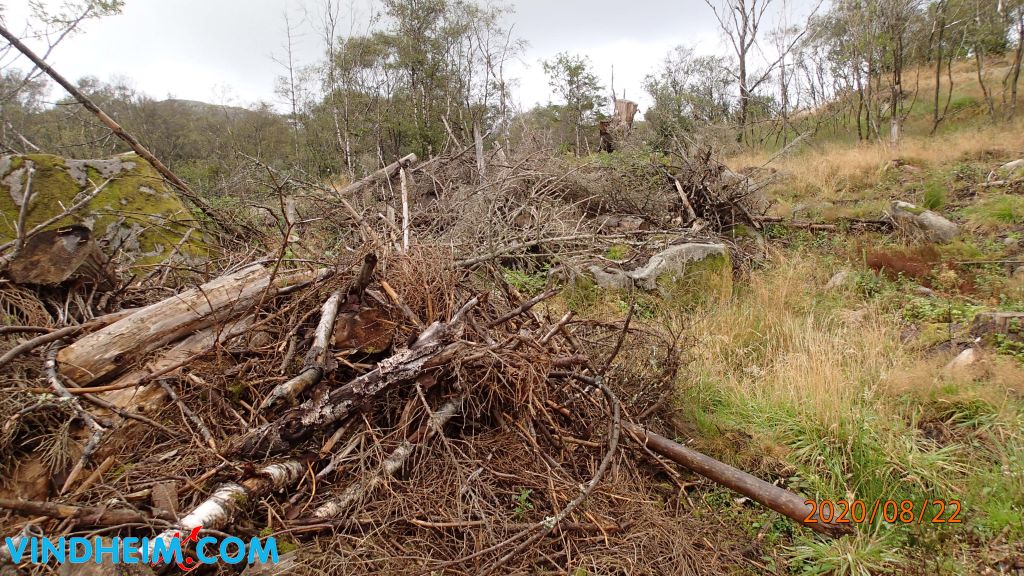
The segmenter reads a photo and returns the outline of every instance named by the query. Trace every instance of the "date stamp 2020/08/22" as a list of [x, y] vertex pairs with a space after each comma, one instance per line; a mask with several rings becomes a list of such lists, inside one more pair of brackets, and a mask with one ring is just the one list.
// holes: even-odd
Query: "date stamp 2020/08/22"
[[814, 500], [810, 499], [805, 501], [811, 508], [803, 523], [863, 523], [872, 524], [878, 519], [891, 524], [900, 523], [904, 524], [919, 523], [951, 524], [962, 523], [959, 517], [962, 508], [960, 500], [925, 499], [921, 501], [903, 500], [875, 500], [872, 504], [859, 499], [851, 500]]

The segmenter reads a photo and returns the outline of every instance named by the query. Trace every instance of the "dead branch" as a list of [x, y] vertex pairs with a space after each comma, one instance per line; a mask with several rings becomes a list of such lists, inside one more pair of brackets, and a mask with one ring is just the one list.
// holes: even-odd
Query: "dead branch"
[[226, 231], [240, 237], [241, 231], [227, 219], [221, 216], [214, 210], [182, 180], [171, 171], [131, 134], [126, 131], [84, 94], [30, 49], [5, 27], [0, 24], [0, 35], [7, 39], [11, 44], [61, 86], [84, 107], [91, 112], [119, 138], [150, 164], [162, 175], [170, 181], [184, 195]]
[[381, 393], [403, 382], [413, 381], [428, 368], [443, 365], [452, 358], [460, 346], [453, 342], [461, 334], [463, 315], [480, 301], [474, 296], [447, 323], [435, 322], [424, 331], [411, 346], [396, 352], [390, 357], [382, 361], [371, 371], [324, 395], [310, 399], [298, 407], [288, 411], [282, 417], [247, 434], [236, 440], [234, 452], [249, 456], [278, 453], [307, 438], [316, 431], [344, 419]]
[[691, 470], [756, 501], [767, 507], [780, 513], [808, 528], [831, 537], [839, 537], [853, 532], [852, 527], [848, 524], [827, 523], [818, 518], [805, 522], [815, 511], [813, 507], [808, 505], [805, 498], [753, 476], [687, 447], [681, 445], [642, 427], [627, 421], [622, 423], [624, 429], [642, 446], [650, 448], [654, 451]]

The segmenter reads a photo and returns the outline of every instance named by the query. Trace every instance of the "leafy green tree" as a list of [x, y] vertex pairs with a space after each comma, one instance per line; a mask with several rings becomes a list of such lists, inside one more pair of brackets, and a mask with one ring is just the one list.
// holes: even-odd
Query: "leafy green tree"
[[607, 104], [607, 99], [603, 94], [605, 89], [591, 69], [589, 60], [586, 56], [572, 55], [564, 52], [556, 55], [554, 59], [542, 62], [543, 70], [547, 74], [551, 89], [564, 103], [563, 107], [562, 122], [573, 129], [575, 137], [575, 151], [578, 156], [584, 144], [583, 129], [586, 124], [597, 119], [600, 109]]
[[653, 100], [653, 105], [645, 112], [645, 118], [662, 145], [678, 133], [690, 133], [711, 125], [727, 122], [733, 112], [735, 79], [728, 71], [731, 63], [724, 56], [696, 56], [692, 47], [677, 46], [665, 58], [660, 69], [654, 74], [647, 75], [644, 80], [644, 88]]

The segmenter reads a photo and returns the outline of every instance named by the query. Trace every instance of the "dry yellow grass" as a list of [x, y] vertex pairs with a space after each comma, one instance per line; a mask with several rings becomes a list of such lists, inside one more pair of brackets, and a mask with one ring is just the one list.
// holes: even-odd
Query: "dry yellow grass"
[[[921, 168], [929, 168], [953, 164], [965, 160], [992, 158], [1000, 159], [1024, 155], [1024, 118], [1020, 118], [1011, 125], [986, 125], [934, 136], [908, 136], [897, 148], [883, 142], [854, 144], [844, 143], [811, 144], [803, 150], [774, 160], [769, 165], [780, 171], [781, 177], [770, 192], [779, 199], [794, 201], [811, 198], [824, 201], [872, 200], [870, 189], [878, 184], [893, 161], [899, 160]], [[774, 154], [767, 151], [752, 151], [730, 157], [726, 162], [732, 169], [765, 165]], [[995, 159], [993, 167], [1000, 162]]]
[[[893, 161], [898, 160], [920, 168], [928, 168], [951, 165], [963, 160], [1014, 158], [1024, 156], [1024, 118], [1021, 114], [1012, 123], [992, 123], [984, 115], [971, 119], [971, 125], [958, 125], [955, 131], [929, 136], [931, 118], [929, 104], [934, 86], [934, 70], [921, 69], [919, 78], [915, 73], [908, 74], [907, 82], [918, 89], [917, 106], [925, 106], [922, 111], [914, 113], [908, 121], [906, 135], [898, 146], [891, 146], [887, 141], [863, 143], [847, 141], [809, 140], [789, 153], [770, 162], [777, 152], [770, 150], [750, 150], [733, 155], [726, 160], [727, 165], [736, 171], [746, 167], [768, 165], [780, 171], [782, 176], [770, 192], [783, 201], [798, 201], [809, 198], [823, 201], [838, 202], [873, 199], [869, 191], [878, 184]], [[973, 63], [964, 61], [953, 65], [954, 98], [974, 98], [981, 101], [981, 93]], [[988, 63], [986, 82], [998, 102], [1001, 97], [1001, 79], [1009, 63], [1003, 60], [994, 60]], [[944, 91], [948, 79], [943, 73]]]
[[846, 309], [824, 304], [822, 288], [831, 274], [820, 259], [804, 254], [797, 257], [779, 257], [771, 269], [754, 273], [747, 286], [725, 307], [703, 316], [695, 327], [695, 333], [707, 335], [698, 347], [700, 355], [698, 361], [702, 374], [738, 403], [753, 401], [762, 405], [795, 407], [802, 413], [820, 418], [825, 429], [834, 425], [867, 395], [874, 395], [879, 384], [894, 367], [907, 362], [909, 358], [899, 345], [899, 332], [893, 320], [870, 306]]

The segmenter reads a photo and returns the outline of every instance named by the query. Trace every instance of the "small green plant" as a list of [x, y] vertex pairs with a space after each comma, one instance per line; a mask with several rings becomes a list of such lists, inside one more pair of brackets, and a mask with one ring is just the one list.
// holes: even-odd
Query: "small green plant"
[[605, 253], [605, 258], [615, 261], [620, 261], [625, 259], [629, 252], [629, 248], [627, 245], [619, 244], [615, 244], [608, 248]]
[[883, 290], [883, 279], [878, 275], [870, 271], [866, 271], [857, 274], [855, 278], [855, 285], [858, 291], [866, 298], [872, 298], [879, 295]]
[[1010, 356], [1023, 363], [1024, 363], [1024, 342], [1012, 338], [1003, 333], [998, 333], [994, 335], [994, 342], [997, 353]]
[[[655, 301], [651, 298], [645, 295], [640, 295], [635, 300], [634, 311], [634, 315], [637, 319], [644, 320], [651, 320], [657, 315], [657, 307]], [[627, 314], [630, 306], [629, 300], [620, 299], [616, 302], [621, 313]]]
[[963, 323], [969, 321], [983, 307], [965, 302], [925, 298], [914, 298], [908, 302], [902, 310], [902, 317], [909, 322], [952, 322]]
[[540, 293], [544, 288], [546, 284], [546, 275], [542, 272], [531, 274], [521, 270], [515, 269], [506, 269], [503, 274], [504, 280], [521, 292], [530, 295], [534, 295]]
[[945, 207], [947, 199], [945, 183], [941, 179], [933, 177], [925, 184], [923, 193], [922, 206], [930, 210], [938, 211]]
[[518, 489], [515, 498], [515, 506], [513, 510], [513, 515], [516, 520], [521, 520], [526, 514], [534, 509], [534, 504], [531, 502], [530, 497], [532, 493], [532, 490], [522, 487]]

